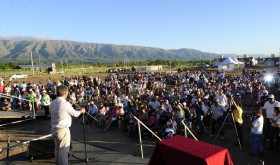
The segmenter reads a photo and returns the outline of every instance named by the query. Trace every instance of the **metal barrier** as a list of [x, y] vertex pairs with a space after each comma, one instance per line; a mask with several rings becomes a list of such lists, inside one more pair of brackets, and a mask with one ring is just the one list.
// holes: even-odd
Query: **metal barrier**
[[185, 137], [187, 137], [187, 131], [191, 134], [194, 139], [198, 141], [198, 140], [194, 135], [189, 129], [184, 122], [185, 121], [181, 121], [181, 122], [184, 126]]
[[0, 96], [6, 98], [16, 98], [22, 100], [27, 101], [31, 103], [32, 103], [33, 119], [34, 118], [35, 119], [36, 118], [34, 106], [34, 102], [29, 101], [31, 100], [21, 98], [14, 96], [9, 95], [2, 93], [0, 93]]
[[19, 123], [26, 121], [33, 120], [35, 119], [33, 118], [29, 119], [27, 119], [13, 122], [9, 123], [7, 123], [0, 125], [0, 127], [2, 127], [8, 125]]
[[15, 147], [30, 143], [31, 141], [35, 141], [47, 138], [52, 136], [52, 134], [50, 134], [37, 138], [27, 141], [21, 142], [17, 144], [11, 145], [13, 146], [8, 146], [0, 149], [0, 153], [6, 150], [8, 150]]
[[[2, 93], [0, 93], [0, 97], [12, 99], [16, 98], [17, 99], [26, 101], [32, 103], [33, 118], [22, 120], [17, 121], [9, 123], [1, 124], [0, 127], [1, 127], [14, 124], [23, 122], [36, 119], [34, 106], [34, 102], [32, 102], [29, 100], [21, 98], [14, 96], [9, 95]], [[7, 157], [9, 157], [9, 149], [15, 147], [25, 144], [29, 143], [31, 141], [21, 142], [23, 143], [18, 143], [14, 145], [10, 146], [10, 135], [6, 134], [8, 135], [7, 145], [8, 146], [0, 149], [0, 153], [1, 153], [6, 150], [7, 150]], [[46, 136], [45, 136], [38, 138], [37, 140], [41, 139], [46, 137]], [[32, 141], [36, 140], [36, 139], [32, 139], [34, 140], [30, 140]], [[50, 136], [47, 136], [47, 138], [48, 137]]]
[[160, 138], [152, 131], [143, 123], [136, 117], [134, 115], [134, 119], [136, 119], [138, 124], [139, 138], [141, 153], [141, 157], [144, 158], [143, 153], [143, 147], [141, 135], [141, 129], [140, 129], [142, 124], [142, 126], [143, 126], [151, 133], [160, 141], [162, 141], [162, 139]]

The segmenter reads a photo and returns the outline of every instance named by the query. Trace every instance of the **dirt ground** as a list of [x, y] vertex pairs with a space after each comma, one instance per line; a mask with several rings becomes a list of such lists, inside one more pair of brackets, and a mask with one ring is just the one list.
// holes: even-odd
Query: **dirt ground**
[[[202, 141], [220, 146], [228, 149], [234, 163], [238, 165], [259, 165], [261, 159], [268, 165], [278, 165], [280, 161], [279, 152], [270, 151], [265, 148], [269, 147], [268, 141], [264, 143], [265, 152], [262, 157], [252, 156], [249, 153], [251, 149], [250, 138], [250, 120], [248, 117], [244, 117], [244, 124], [243, 128], [244, 136], [244, 143], [241, 151], [239, 147], [234, 145], [237, 140], [235, 130], [233, 125], [227, 124], [224, 126], [225, 130], [225, 140], [218, 139], [214, 141], [215, 136], [211, 137], [208, 135], [199, 139]], [[141, 156], [139, 142], [137, 137], [129, 137], [127, 133], [123, 133], [119, 130], [112, 129], [105, 133], [101, 133], [102, 128], [93, 123], [86, 126], [86, 139], [88, 143], [99, 147], [106, 148], [124, 153], [130, 154], [136, 156]], [[0, 148], [7, 146], [8, 137], [10, 137], [11, 145], [16, 143], [16, 141], [25, 141], [45, 135], [50, 134], [50, 119], [38, 119], [36, 120], [28, 121], [26, 122], [3, 127], [0, 128]], [[71, 126], [72, 139], [78, 141], [83, 141], [83, 136], [81, 119], [74, 119], [72, 127]], [[153, 138], [146, 139], [143, 139], [144, 149], [144, 157], [149, 158], [152, 153], [157, 140]], [[27, 144], [10, 150], [10, 155], [13, 155], [27, 151]], [[36, 82], [40, 81], [45, 82], [49, 77], [41, 77], [39, 78], [30, 78], [23, 80], [27, 82], [33, 80]], [[253, 102], [249, 98], [244, 100], [246, 103], [247, 107], [244, 107], [244, 110], [252, 110], [249, 105]], [[57, 75], [50, 77], [54, 80], [61, 79], [61, 75]], [[1, 161], [7, 154], [6, 150], [0, 154]], [[96, 74], [93, 76], [98, 76], [102, 78], [107, 74]], [[197, 134], [197, 130], [192, 130], [195, 135]], [[0, 121], [3, 123], [12, 121]]]

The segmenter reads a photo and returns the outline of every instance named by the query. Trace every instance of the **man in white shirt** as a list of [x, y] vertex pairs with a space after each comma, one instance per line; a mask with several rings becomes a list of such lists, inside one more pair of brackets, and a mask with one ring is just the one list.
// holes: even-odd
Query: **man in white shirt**
[[62, 85], [58, 87], [57, 88], [57, 98], [51, 102], [50, 106], [51, 120], [51, 132], [54, 139], [55, 145], [55, 158], [56, 164], [61, 165], [68, 165], [68, 155], [70, 148], [71, 137], [69, 127], [71, 126], [72, 122], [72, 117], [70, 116], [78, 117], [81, 113], [85, 113], [85, 109], [83, 108], [78, 111], [75, 110], [70, 103], [66, 101], [67, 96], [68, 94], [68, 90], [67, 86], [63, 85]]
[[223, 90], [222, 89], [218, 92], [220, 93], [217, 93], [215, 98], [219, 100], [219, 104], [225, 107], [226, 107], [227, 102], [227, 98], [226, 95], [225, 95]]
[[263, 150], [263, 146], [261, 142], [261, 136], [263, 132], [263, 129], [264, 119], [262, 115], [262, 110], [257, 110], [255, 113], [254, 119], [251, 126], [251, 134], [252, 150], [251, 154], [254, 155], [258, 155], [262, 154]]
[[[216, 101], [212, 104], [211, 108], [213, 113], [212, 115], [211, 124], [211, 135], [209, 136], [213, 136], [215, 132], [215, 129], [216, 125], [222, 126], [224, 120], [223, 115], [225, 111], [226, 113], [226, 111], [225, 107], [219, 104], [219, 100], [217, 99], [214, 100]], [[220, 135], [220, 139], [223, 140], [224, 138], [224, 132], [223, 128], [222, 128], [219, 133]]]
[[274, 113], [274, 109], [279, 103], [279, 102], [275, 100], [275, 98], [273, 94], [270, 94], [268, 97], [268, 101], [266, 101], [263, 108], [264, 112], [263, 113], [265, 120], [265, 137], [264, 137], [267, 141], [269, 138], [270, 130], [271, 126], [270, 119], [273, 115]]

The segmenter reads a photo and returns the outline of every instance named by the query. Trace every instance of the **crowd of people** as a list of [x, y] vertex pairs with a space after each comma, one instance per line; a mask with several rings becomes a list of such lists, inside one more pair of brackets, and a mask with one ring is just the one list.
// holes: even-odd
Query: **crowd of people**
[[[220, 72], [202, 71], [191, 71], [176, 73], [150, 73], [146, 72], [126, 73], [120, 74], [116, 73], [108, 74], [103, 81], [98, 77], [89, 76], [71, 77], [66, 77], [62, 76], [60, 80], [54, 81], [49, 78], [46, 83], [38, 82], [39, 83], [22, 81], [22, 83], [10, 81], [5, 84], [1, 78], [1, 84], [0, 93], [8, 97], [2, 97], [1, 109], [6, 111], [14, 109], [19, 109], [23, 111], [28, 111], [34, 109], [36, 112], [41, 109], [45, 110], [45, 115], [49, 116], [49, 106], [53, 100], [57, 97], [57, 87], [64, 85], [68, 87], [69, 93], [66, 98], [70, 103], [77, 104], [87, 102], [86, 109], [88, 113], [99, 121], [99, 125], [103, 126], [102, 132], [106, 132], [111, 128], [121, 126], [123, 132], [129, 132], [129, 135], [136, 135], [135, 131], [138, 122], [134, 119], [134, 115], [154, 132], [163, 138], [168, 138], [178, 134], [184, 134], [184, 127], [183, 123], [194, 130], [198, 129], [198, 137], [202, 137], [206, 135], [213, 136], [217, 135], [222, 140], [226, 138], [224, 129], [220, 126], [225, 122], [233, 122], [224, 120], [228, 113], [233, 115], [238, 137], [237, 145], [243, 145], [243, 121], [244, 113], [249, 114], [252, 118], [251, 132], [252, 154], [259, 155], [263, 153], [262, 134], [265, 141], [270, 141], [270, 149], [279, 151], [280, 104], [276, 99], [273, 93], [278, 87], [277, 83], [273, 84], [269, 84], [265, 79], [265, 73], [258, 71], [245, 71], [240, 75], [228, 75]], [[250, 110], [245, 111], [242, 102], [243, 97], [252, 102], [253, 109], [246, 107]], [[150, 132], [142, 127], [143, 138], [151, 136]], [[92, 117], [88, 117], [89, 122], [93, 121]], [[10, 104], [9, 108], [6, 108], [6, 104]]]

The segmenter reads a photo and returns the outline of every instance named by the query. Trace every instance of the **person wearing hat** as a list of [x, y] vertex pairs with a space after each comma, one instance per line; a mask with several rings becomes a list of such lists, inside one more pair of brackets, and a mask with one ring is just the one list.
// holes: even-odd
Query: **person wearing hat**
[[[86, 109], [87, 109], [87, 110], [90, 115], [95, 117], [98, 112], [98, 108], [94, 103], [94, 101], [89, 101], [89, 104]], [[89, 116], [88, 119], [90, 123], [93, 119]]]
[[37, 114], [37, 108], [36, 99], [36, 95], [32, 89], [29, 89], [29, 93], [28, 97], [30, 101], [31, 106], [29, 107], [31, 108], [30, 111], [34, 110]]
[[258, 102], [256, 103], [261, 107], [263, 107], [266, 101], [268, 101], [268, 91], [267, 90], [263, 90], [262, 94], [263, 94], [260, 98]]
[[49, 106], [51, 102], [50, 96], [48, 95], [45, 89], [42, 91], [41, 104], [45, 112], [45, 116], [49, 116]]
[[253, 119], [252, 117], [251, 134], [252, 149], [251, 154], [254, 155], [261, 155], [263, 151], [263, 146], [261, 141], [261, 137], [263, 133], [264, 116], [263, 118], [262, 113], [262, 109], [260, 109], [256, 111], [255, 111]]
[[266, 101], [263, 107], [263, 113], [265, 120], [265, 135], [264, 139], [268, 141], [269, 139], [270, 129], [271, 127], [270, 118], [273, 116], [275, 107], [278, 106], [279, 102], [275, 100], [275, 98], [273, 94], [270, 94], [268, 97], [268, 101]]
[[[275, 106], [274, 111], [274, 113], [270, 119], [271, 126], [270, 131], [270, 137], [269, 135], [270, 143], [270, 147], [269, 149], [273, 150], [280, 151], [279, 145], [280, 139], [279, 134], [279, 130], [280, 122], [279, 124], [280, 118], [280, 103], [279, 103]], [[274, 136], [276, 140], [276, 144], [274, 144]]]

